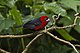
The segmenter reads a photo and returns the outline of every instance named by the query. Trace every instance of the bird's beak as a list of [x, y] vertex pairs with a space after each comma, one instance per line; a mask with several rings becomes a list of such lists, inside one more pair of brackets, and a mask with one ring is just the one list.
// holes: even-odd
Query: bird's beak
[[46, 22], [50, 22], [50, 19], [47, 19]]

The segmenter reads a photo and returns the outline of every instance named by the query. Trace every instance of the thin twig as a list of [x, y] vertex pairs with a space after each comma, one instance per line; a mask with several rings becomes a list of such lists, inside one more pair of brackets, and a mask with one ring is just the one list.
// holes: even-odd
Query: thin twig
[[73, 24], [71, 25], [60, 27], [56, 27], [56, 26], [53, 28], [58, 29], [67, 28], [74, 27], [76, 24], [76, 22], [78, 18], [76, 15], [76, 19], [75, 17]]
[[74, 20], [74, 23], [72, 24], [76, 25], [77, 19], [80, 17], [76, 16]]
[[[54, 29], [58, 29], [67, 28], [74, 27], [76, 24], [76, 22], [79, 17], [80, 16], [74, 15], [76, 16], [74, 20], [73, 24], [66, 26], [60, 27], [54, 26]], [[59, 13], [56, 19], [53, 18], [54, 22], [53, 24], [55, 24], [58, 19], [59, 19], [60, 15]], [[78, 12], [77, 14], [79, 14]], [[54, 17], [54, 16], [53, 15], [53, 17]]]
[[79, 47], [80, 47], [80, 45], [77, 44], [74, 46]]
[[57, 19], [56, 17], [56, 21], [59, 19], [61, 14], [58, 14]]
[[[53, 15], [52, 17], [54, 22], [53, 21], [53, 26], [55, 24], [58, 19], [59, 19], [61, 14], [58, 14], [58, 17], [57, 15]], [[56, 17], [58, 18], [55, 18]]]
[[0, 38], [18, 38], [29, 37], [33, 35], [33, 33], [29, 34], [27, 34], [21, 35], [0, 35]]
[[43, 34], [38, 34], [35, 38], [31, 40], [23, 51], [22, 53], [26, 53], [28, 49], [28, 48], [36, 39], [42, 35]]
[[46, 33], [48, 34], [57, 40], [61, 41], [62, 42], [67, 43], [67, 44], [72, 46], [76, 53], [79, 53], [75, 47], [74, 45], [69, 42], [59, 38], [55, 36], [49, 32]]
[[77, 13], [73, 16], [78, 16], [80, 13]]
[[52, 16], [54, 23], [53, 21], [53, 26], [56, 22], [56, 19], [53, 17], [58, 17], [55, 15]]
[[76, 19], [75, 17], [73, 24], [71, 25], [60, 27], [55, 26], [54, 29], [58, 29], [67, 28], [74, 27], [76, 24], [76, 22], [78, 18], [76, 15]]
[[3, 53], [11, 53], [9, 52], [8, 52], [0, 48], [0, 52]]
[[48, 30], [57, 29], [61, 29], [73, 27], [77, 25], [76, 23], [78, 18], [80, 17], [76, 16], [72, 25], [65, 26], [61, 27], [53, 26], [52, 27], [47, 29]]

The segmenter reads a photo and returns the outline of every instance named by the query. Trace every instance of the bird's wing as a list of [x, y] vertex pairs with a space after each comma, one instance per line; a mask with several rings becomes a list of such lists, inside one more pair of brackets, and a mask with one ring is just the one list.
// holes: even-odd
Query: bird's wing
[[24, 28], [33, 29], [37, 27], [35, 26], [40, 26], [41, 24], [41, 22], [39, 18], [32, 20], [28, 22], [23, 25]]
[[36, 26], [32, 24], [26, 24], [22, 26], [24, 27], [22, 28], [32, 29], [33, 30]]
[[35, 24], [33, 25], [37, 26], [41, 25], [41, 22], [39, 18], [35, 19], [28, 23]]

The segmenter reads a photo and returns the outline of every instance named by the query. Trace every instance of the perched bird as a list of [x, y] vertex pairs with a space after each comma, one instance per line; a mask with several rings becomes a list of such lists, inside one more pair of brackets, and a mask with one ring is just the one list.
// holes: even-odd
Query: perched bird
[[48, 17], [49, 16], [42, 16], [39, 18], [37, 18], [33, 20], [29, 21], [23, 25], [23, 28], [26, 28], [32, 30], [36, 30], [34, 31], [40, 30], [45, 27], [50, 20]]

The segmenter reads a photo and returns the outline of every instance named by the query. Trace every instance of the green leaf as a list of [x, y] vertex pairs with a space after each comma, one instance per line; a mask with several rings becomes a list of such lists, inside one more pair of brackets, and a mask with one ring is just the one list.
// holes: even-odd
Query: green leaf
[[14, 21], [12, 19], [8, 18], [7, 18], [4, 20], [0, 21], [0, 32], [4, 29], [10, 29], [8, 28], [14, 25]]
[[5, 27], [5, 22], [1, 20], [0, 23], [0, 33]]
[[33, 6], [34, 12], [35, 14], [33, 15], [35, 15], [39, 14], [42, 9], [43, 6], [41, 5], [35, 5]]
[[80, 6], [80, 1], [76, 1], [78, 6]]
[[80, 33], [80, 19], [78, 19], [77, 22], [77, 27], [76, 25], [74, 29], [79, 33]]
[[0, 4], [2, 5], [6, 5], [11, 8], [12, 7], [16, 4], [14, 3], [18, 0], [0, 0]]
[[33, 0], [22, 0], [27, 4], [32, 4]]
[[55, 30], [65, 39], [71, 41], [71, 40], [75, 40], [75, 38], [74, 38], [68, 34], [68, 32], [63, 29], [57, 30], [59, 29]]
[[67, 15], [66, 10], [59, 6], [56, 2], [51, 2], [53, 3], [45, 3], [44, 5], [44, 9], [47, 10], [48, 10], [48, 9], [57, 14], [61, 14], [62, 16], [66, 16]]
[[77, 13], [77, 5], [80, 5], [80, 1], [74, 0], [62, 0], [59, 2], [70, 8], [76, 11]]
[[23, 18], [23, 23], [25, 23], [35, 18], [31, 15], [29, 15]]
[[0, 20], [4, 20], [5, 19], [1, 14], [0, 12]]
[[[10, 15], [12, 15], [14, 20], [15, 20], [16, 24], [16, 26], [21, 25], [22, 25], [22, 18], [21, 13], [16, 9], [18, 8], [14, 7], [10, 10]], [[19, 28], [19, 31], [22, 32], [22, 28]]]
[[35, 14], [34, 18], [38, 18], [44, 15], [48, 15], [44, 12], [39, 12]]
[[69, 25], [73, 23], [73, 21], [70, 16], [70, 19], [69, 19], [65, 17], [63, 18], [61, 18], [58, 22], [59, 24], [63, 24], [64, 26]]
[[38, 4], [43, 4], [45, 0], [36, 0], [33, 2], [36, 2]]
[[5, 29], [9, 29], [8, 28], [13, 26], [14, 24], [14, 20], [13, 20], [9, 18], [8, 17], [5, 21], [4, 19], [5, 25]]

